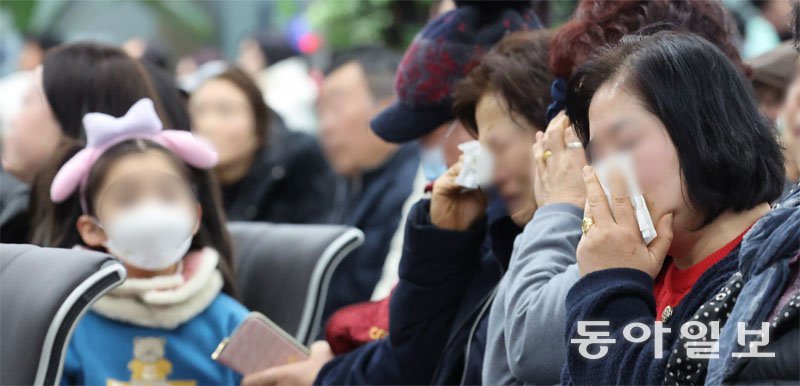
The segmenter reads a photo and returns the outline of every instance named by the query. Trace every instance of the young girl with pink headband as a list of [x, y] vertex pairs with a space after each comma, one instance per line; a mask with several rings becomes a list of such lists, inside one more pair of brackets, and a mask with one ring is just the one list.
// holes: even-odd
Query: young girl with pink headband
[[75, 224], [84, 247], [107, 252], [119, 258], [127, 268], [128, 278], [123, 284], [104, 295], [78, 323], [70, 342], [65, 362], [63, 384], [116, 384], [131, 383], [196, 385], [213, 384], [239, 384], [240, 375], [213, 361], [210, 356], [219, 342], [231, 333], [247, 314], [247, 309], [222, 291], [225, 281], [219, 268], [221, 256], [209, 241], [211, 232], [224, 232], [224, 224], [204, 221], [203, 210], [220, 210], [212, 204], [202, 205], [197, 193], [197, 182], [192, 170], [212, 168], [217, 162], [217, 154], [209, 145], [186, 131], [164, 130], [153, 103], [149, 98], [136, 102], [122, 118], [99, 113], [87, 113], [83, 120], [88, 145], [62, 166], [53, 180], [49, 196], [56, 205], [62, 205], [77, 194], [81, 212]]

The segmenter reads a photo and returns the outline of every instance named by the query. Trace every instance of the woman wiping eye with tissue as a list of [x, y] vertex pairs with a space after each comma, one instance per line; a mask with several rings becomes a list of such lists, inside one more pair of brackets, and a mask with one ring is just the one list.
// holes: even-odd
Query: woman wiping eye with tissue
[[[704, 303], [716, 295], [742, 263], [754, 258], [752, 251], [761, 251], [765, 260], [780, 258], [778, 246], [792, 242], [787, 222], [776, 219], [768, 204], [779, 197], [783, 183], [783, 159], [771, 126], [761, 117], [747, 80], [720, 50], [696, 35], [662, 32], [649, 36], [626, 36], [618, 45], [604, 49], [573, 72], [567, 91], [567, 113], [592, 162], [582, 173], [587, 196], [580, 241], [576, 253], [581, 279], [573, 285], [566, 297], [568, 355], [561, 383], [631, 384], [692, 383], [688, 371], [700, 381], [707, 366], [691, 367], [679, 355], [686, 348], [684, 323], [711, 316], [719, 304], [702, 310]], [[583, 321], [608, 321], [603, 329], [616, 343], [600, 358], [583, 355], [576, 341]], [[631, 199], [643, 193], [657, 236], [648, 243]], [[632, 323], [665, 330], [635, 341], [624, 339], [624, 329]], [[611, 170], [605, 181], [597, 178], [608, 160], [624, 167]], [[614, 160], [630, 157], [628, 163]], [[606, 198], [605, 188], [610, 191], [611, 199]]]
[[247, 310], [232, 298], [222, 293], [225, 280], [218, 267], [220, 255], [209, 241], [208, 233], [224, 230], [223, 223], [209, 224], [203, 221], [203, 210], [220, 210], [218, 203], [200, 201], [191, 169], [209, 169], [216, 163], [217, 155], [210, 146], [184, 131], [164, 130], [151, 100], [142, 99], [131, 107], [125, 116], [117, 117], [96, 113], [88, 113], [83, 120], [87, 135], [87, 146], [70, 159], [56, 174], [51, 187], [51, 199], [58, 205], [74, 195], [78, 196], [82, 213], [75, 223], [84, 247], [108, 252], [121, 260], [128, 272], [128, 279], [122, 285], [103, 296], [79, 322], [71, 339], [65, 362], [63, 384], [107, 384], [135, 382], [184, 382], [188, 384], [232, 384], [240, 382], [240, 376], [209, 358], [219, 341], [230, 334], [246, 315]]

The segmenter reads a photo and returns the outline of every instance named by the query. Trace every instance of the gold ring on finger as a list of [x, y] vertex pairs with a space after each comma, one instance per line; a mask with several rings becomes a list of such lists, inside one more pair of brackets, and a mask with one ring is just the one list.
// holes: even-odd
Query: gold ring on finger
[[593, 227], [595, 223], [592, 217], [584, 217], [581, 222], [581, 226], [582, 232], [584, 235]]
[[542, 160], [545, 161], [551, 156], [552, 156], [552, 152], [549, 150], [545, 150], [542, 154]]

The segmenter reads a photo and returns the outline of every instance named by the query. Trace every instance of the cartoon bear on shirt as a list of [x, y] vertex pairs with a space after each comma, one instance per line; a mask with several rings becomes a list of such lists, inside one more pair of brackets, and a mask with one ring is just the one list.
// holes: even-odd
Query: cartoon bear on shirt
[[172, 371], [172, 366], [171, 362], [164, 358], [166, 341], [164, 338], [156, 337], [138, 337], [134, 339], [134, 359], [127, 365], [131, 373], [131, 383], [134, 385], [140, 384], [153, 385], [168, 385], [167, 378]]
[[129, 382], [108, 379], [105, 386], [196, 386], [196, 382], [192, 380], [169, 380], [168, 376], [172, 373], [173, 367], [171, 362], [165, 358], [165, 353], [166, 339], [162, 337], [135, 337], [133, 344], [133, 360], [130, 361], [127, 366], [131, 373]]

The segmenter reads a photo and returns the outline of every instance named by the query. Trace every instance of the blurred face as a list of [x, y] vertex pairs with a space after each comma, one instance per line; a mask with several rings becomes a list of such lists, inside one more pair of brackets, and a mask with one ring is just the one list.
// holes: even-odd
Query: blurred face
[[795, 77], [786, 94], [786, 98], [780, 116], [783, 133], [782, 133], [787, 150], [791, 153], [799, 165], [800, 163], [800, 62], [798, 62], [798, 70]]
[[489, 149], [495, 159], [492, 183], [508, 207], [509, 213], [513, 215], [523, 211], [533, 209], [528, 205], [533, 194], [532, 146], [536, 129], [526, 122], [524, 118], [516, 116], [512, 117], [502, 96], [493, 92], [486, 92], [477, 104], [475, 116], [478, 127], [480, 142]]
[[11, 120], [10, 125], [3, 142], [2, 160], [4, 169], [24, 182], [30, 183], [33, 179], [54, 153], [62, 137], [61, 129], [50, 108], [42, 91], [42, 74], [40, 66], [33, 78], [25, 95], [21, 107], [16, 116]]
[[754, 90], [758, 101], [760, 110], [770, 121], [774, 122], [778, 117], [782, 103], [780, 90], [771, 87], [767, 87], [754, 84]]
[[647, 111], [636, 97], [614, 80], [602, 86], [593, 96], [589, 110], [590, 136], [589, 154], [590, 162], [594, 163], [616, 152], [632, 152], [638, 181], [643, 193], [647, 199], [648, 208], [653, 218], [657, 219], [670, 212], [674, 213], [673, 229], [688, 229], [697, 227], [702, 219], [689, 208], [685, 195], [683, 179], [676, 150], [664, 125], [659, 118]]
[[[96, 220], [101, 224], [110, 224], [118, 217], [144, 203], [155, 202], [196, 214], [195, 221], [201, 218], [201, 209], [192, 192], [191, 186], [172, 159], [159, 150], [147, 150], [146, 152], [124, 155], [115, 160], [109, 166], [92, 200]], [[96, 247], [103, 246], [108, 239], [105, 233], [89, 215], [83, 215], [78, 221], [78, 227], [85, 244]], [[196, 226], [193, 234], [197, 232]]]
[[211, 141], [219, 153], [219, 167], [228, 167], [235, 164], [250, 162], [259, 145], [253, 112], [244, 92], [227, 80], [213, 79], [206, 82], [192, 95], [189, 103], [191, 117], [194, 127], [192, 132]]
[[374, 150], [388, 145], [372, 132], [369, 125], [370, 119], [378, 112], [380, 107], [371, 94], [368, 84], [360, 65], [354, 62], [340, 67], [326, 77], [323, 83], [318, 104], [318, 112], [320, 124], [319, 133], [322, 147], [328, 160], [336, 172], [342, 175], [354, 175], [367, 166]]
[[122, 48], [128, 55], [134, 58], [142, 58], [147, 48], [147, 42], [141, 38], [135, 37], [123, 43]]
[[762, 14], [775, 28], [780, 35], [785, 35], [790, 32], [792, 4], [790, 0], [770, 0], [765, 6]]
[[25, 71], [29, 71], [34, 69], [41, 64], [44, 56], [44, 52], [40, 46], [35, 42], [29, 41], [24, 43], [19, 57], [18, 66], [19, 70]]
[[264, 55], [258, 43], [253, 38], [244, 38], [239, 45], [239, 55], [237, 59], [237, 63], [242, 69], [251, 74], [256, 74], [267, 65]]

